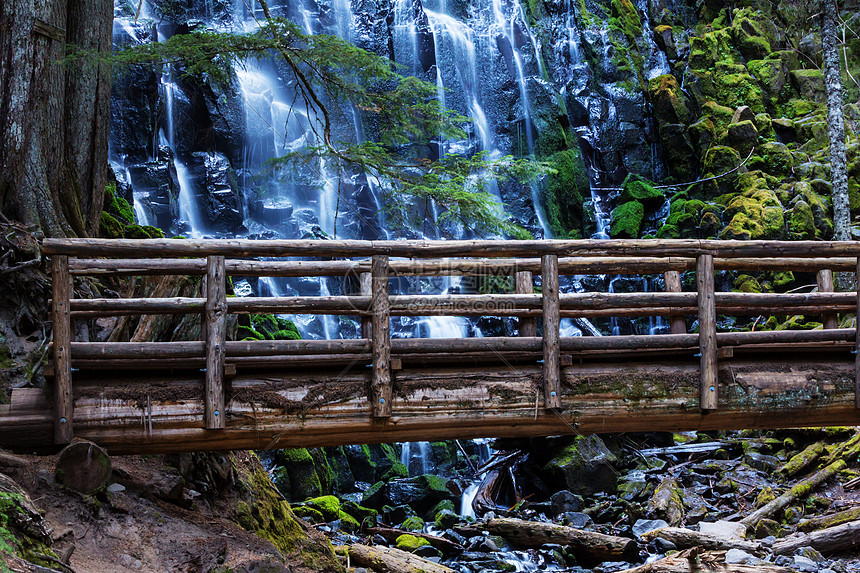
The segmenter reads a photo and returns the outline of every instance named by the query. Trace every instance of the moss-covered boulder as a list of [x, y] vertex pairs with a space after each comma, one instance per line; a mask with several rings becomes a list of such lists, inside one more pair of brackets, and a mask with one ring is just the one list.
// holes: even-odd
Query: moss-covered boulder
[[123, 224], [110, 214], [104, 211], [100, 214], [99, 237], [111, 239], [122, 238], [124, 237], [124, 229]]
[[320, 512], [327, 521], [338, 519], [339, 514], [341, 510], [340, 501], [336, 496], [330, 495], [307, 499], [303, 505], [313, 508]]
[[650, 80], [648, 86], [649, 95], [653, 106], [654, 114], [660, 126], [668, 124], [688, 124], [691, 120], [691, 114], [683, 92], [676, 78], [670, 74], [665, 74]]
[[629, 201], [617, 207], [611, 211], [611, 229], [610, 233], [613, 238], [638, 238], [641, 227], [644, 217], [644, 208], [641, 202], [635, 201]]
[[816, 232], [812, 210], [808, 203], [801, 199], [794, 203], [791, 209], [786, 213], [788, 217], [788, 226], [789, 238], [797, 240], [807, 240], [815, 238]]
[[768, 142], [757, 147], [756, 154], [761, 157], [762, 163], [760, 168], [767, 173], [779, 177], [788, 177], [793, 171], [794, 164], [792, 154], [786, 145], [778, 142]]
[[790, 71], [790, 77], [793, 84], [803, 100], [819, 103], [824, 103], [826, 100], [826, 92], [824, 82], [823, 72], [819, 69], [800, 69]]
[[590, 495], [597, 492], [614, 492], [617, 487], [617, 472], [613, 465], [618, 460], [597, 435], [589, 436], [577, 436], [567, 445], [554, 453], [553, 457], [543, 467], [547, 482], [557, 489], [565, 489], [577, 495]]
[[396, 538], [395, 543], [396, 548], [411, 553], [421, 547], [430, 545], [429, 541], [423, 538], [408, 534], [404, 534]]
[[640, 176], [631, 174], [627, 176], [622, 185], [622, 189], [619, 198], [619, 203], [625, 203], [631, 201], [637, 201], [641, 203], [646, 210], [653, 210], [658, 208], [664, 203], [665, 199], [663, 191], [655, 188], [654, 183]]
[[421, 517], [417, 516], [410, 516], [400, 524], [400, 529], [407, 531], [415, 531], [419, 532], [423, 531], [425, 523]]
[[301, 448], [282, 450], [275, 455], [275, 462], [278, 466], [274, 474], [276, 484], [281, 492], [291, 500], [296, 501], [302, 501], [309, 498], [316, 498], [321, 495], [322, 489], [313, 458], [308, 449]]

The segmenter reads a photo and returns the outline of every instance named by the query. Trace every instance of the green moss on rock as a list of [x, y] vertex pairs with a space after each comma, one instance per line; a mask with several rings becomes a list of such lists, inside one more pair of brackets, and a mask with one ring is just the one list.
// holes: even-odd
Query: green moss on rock
[[429, 541], [423, 538], [408, 534], [404, 534], [396, 538], [395, 543], [396, 548], [411, 553], [423, 546], [430, 545]]
[[115, 239], [124, 237], [124, 228], [121, 222], [107, 212], [103, 211], [100, 216], [99, 233], [99, 237], [104, 238]]
[[644, 215], [644, 207], [639, 201], [629, 201], [612, 210], [611, 215], [611, 234], [612, 238], [638, 238]]
[[631, 201], [637, 201], [641, 203], [645, 209], [651, 210], [659, 207], [665, 202], [665, 197], [662, 191], [654, 187], [653, 183], [641, 176], [631, 174], [627, 176], [622, 185], [622, 190], [619, 199], [619, 203], [625, 203]]
[[583, 224], [583, 207], [584, 197], [590, 194], [590, 185], [583, 160], [579, 149], [570, 149], [554, 153], [547, 161], [556, 172], [547, 176], [543, 189], [543, 201], [546, 208], [546, 213], [554, 233], [558, 236], [567, 236], [569, 232], [576, 231], [581, 232]]
[[239, 477], [240, 486], [244, 492], [245, 500], [238, 502], [235, 511], [235, 519], [240, 526], [270, 541], [286, 556], [312, 570], [330, 573], [343, 573], [343, 568], [337, 559], [330, 543], [324, 538], [311, 538], [304, 529], [287, 502], [279, 497], [267, 473], [257, 459], [253, 457], [249, 466], [240, 470]]
[[400, 528], [406, 531], [415, 531], [419, 532], [423, 531], [425, 523], [423, 519], [417, 516], [409, 516], [400, 526]]

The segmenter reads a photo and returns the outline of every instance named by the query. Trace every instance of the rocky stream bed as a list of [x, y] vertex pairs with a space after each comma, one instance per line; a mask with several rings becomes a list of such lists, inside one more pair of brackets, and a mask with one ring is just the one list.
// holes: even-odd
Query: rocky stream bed
[[[9, 571], [355, 571], [448, 573], [482, 573], [519, 571], [670, 572], [696, 571], [842, 573], [860, 570], [860, 471], [860, 433], [849, 427], [787, 431], [584, 436], [537, 439], [378, 445], [270, 452], [106, 458], [95, 445], [78, 444], [79, 458], [0, 455], [0, 552]], [[113, 469], [86, 470], [102, 457]]]

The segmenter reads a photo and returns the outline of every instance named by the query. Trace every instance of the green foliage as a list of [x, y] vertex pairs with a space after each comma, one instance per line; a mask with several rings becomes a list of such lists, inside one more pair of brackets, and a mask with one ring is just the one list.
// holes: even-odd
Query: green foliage
[[[113, 63], [121, 65], [148, 65], [156, 69], [168, 62], [181, 69], [190, 80], [201, 79], [222, 83], [230, 81], [233, 67], [251, 59], [276, 58], [286, 66], [284, 74], [296, 90], [296, 102], [307, 110], [317, 144], [272, 160], [270, 167], [284, 178], [299, 171], [294, 168], [296, 162], [318, 163], [321, 156], [330, 168], [342, 174], [359, 166], [388, 196], [384, 202], [393, 224], [413, 227], [430, 223], [450, 232], [461, 226], [484, 232], [530, 239], [528, 233], [509, 219], [502, 204], [486, 189], [491, 181], [512, 179], [527, 183], [552, 170], [535, 160], [506, 157], [491, 160], [485, 153], [472, 156], [447, 155], [435, 161], [426, 159], [426, 146], [434, 140], [465, 138], [463, 126], [469, 119], [440, 105], [435, 84], [399, 74], [393, 62], [333, 36], [304, 34], [300, 27], [282, 18], [267, 18], [254, 32], [239, 34], [200, 29], [159, 42], [132, 45], [109, 56]], [[336, 141], [332, 117], [348, 116], [356, 109], [365, 121], [374, 126], [375, 142]], [[67, 58], [72, 61], [93, 56], [90, 52], [76, 51]], [[438, 219], [428, 215], [441, 210]]]

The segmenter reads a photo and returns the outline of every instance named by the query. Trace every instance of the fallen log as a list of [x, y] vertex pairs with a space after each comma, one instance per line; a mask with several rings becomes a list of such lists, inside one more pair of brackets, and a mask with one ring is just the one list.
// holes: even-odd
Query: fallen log
[[792, 457], [782, 466], [776, 472], [782, 476], [789, 477], [794, 476], [813, 464], [817, 460], [826, 452], [826, 445], [822, 442], [817, 442], [810, 445], [801, 452]]
[[809, 532], [832, 527], [853, 521], [860, 520], [860, 506], [854, 508], [831, 514], [812, 518], [802, 521], [797, 526], [798, 531], [805, 532]]
[[829, 554], [857, 547], [860, 543], [860, 520], [851, 522], [809, 533], [796, 533], [774, 543], [772, 550], [775, 555], [786, 555], [793, 554], [798, 548], [810, 546], [824, 554]]
[[595, 561], [629, 561], [638, 557], [638, 545], [634, 539], [603, 534], [550, 523], [526, 521], [510, 518], [496, 518], [486, 522], [483, 528], [494, 534], [500, 535], [516, 545], [527, 547], [537, 547], [547, 544], [555, 544], [568, 545], [577, 558]]
[[352, 563], [360, 566], [369, 568], [379, 573], [455, 573], [454, 570], [399, 549], [379, 546], [370, 546], [359, 544], [355, 544], [348, 547], [348, 556]]
[[363, 531], [369, 535], [380, 535], [390, 542], [392, 542], [402, 535], [407, 534], [427, 540], [433, 547], [446, 554], [458, 554], [464, 551], [464, 547], [459, 544], [442, 537], [425, 533], [405, 530], [397, 528], [376, 526], [365, 528]]
[[811, 491], [840, 471], [846, 468], [846, 464], [843, 460], [839, 459], [806, 479], [801, 481], [796, 484], [789, 490], [761, 508], [741, 520], [741, 522], [749, 528], [754, 528], [759, 521], [770, 516], [783, 509], [797, 499], [807, 496]]
[[723, 537], [684, 528], [672, 527], [665, 527], [644, 533], [639, 537], [644, 541], [649, 542], [657, 538], [669, 541], [681, 549], [696, 547], [701, 547], [708, 550], [718, 550], [739, 549], [751, 553], [762, 553], [763, 549], [759, 543], [738, 538]]
[[700, 552], [699, 548], [692, 548], [677, 554], [646, 564], [619, 572], [620, 573], [699, 573], [703, 572], [714, 573], [792, 573], [792, 569], [773, 565], [746, 565], [725, 563], [725, 557], [723, 553]]
[[824, 458], [823, 463], [826, 464], [830, 464], [840, 459], [844, 460], [856, 457], [859, 452], [860, 454], [860, 431], [858, 431], [849, 439], [841, 443], [829, 454]]

